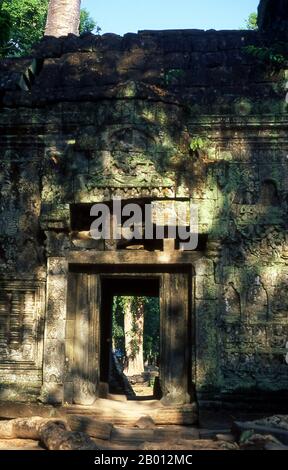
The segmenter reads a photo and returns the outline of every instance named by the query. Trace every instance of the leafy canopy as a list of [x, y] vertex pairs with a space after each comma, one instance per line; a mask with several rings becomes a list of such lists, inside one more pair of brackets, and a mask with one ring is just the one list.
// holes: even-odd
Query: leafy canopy
[[9, 14], [5, 11], [3, 9], [3, 0], [0, 0], [0, 48], [9, 40], [10, 36], [10, 32], [12, 25], [11, 19]]
[[[49, 0], [0, 0], [0, 56], [20, 56], [29, 54], [31, 47], [41, 39], [44, 33], [48, 9]], [[96, 31], [100, 32], [95, 21], [86, 9], [81, 9], [80, 33]]]
[[251, 13], [246, 21], [246, 25], [247, 29], [252, 30], [256, 30], [258, 29], [258, 25], [257, 22], [258, 16], [256, 12], [252, 12], [254, 13]]
[[2, 3], [1, 14], [1, 18], [5, 17], [9, 19], [9, 27], [6, 31], [6, 40], [2, 46], [3, 50], [2, 54], [4, 55], [15, 56], [27, 54], [32, 45], [39, 40], [43, 35], [46, 20], [48, 4], [48, 0], [3, 0]]
[[80, 34], [92, 32], [100, 33], [101, 29], [97, 24], [97, 22], [91, 17], [89, 12], [86, 8], [82, 8], [80, 14], [80, 25], [79, 30]]

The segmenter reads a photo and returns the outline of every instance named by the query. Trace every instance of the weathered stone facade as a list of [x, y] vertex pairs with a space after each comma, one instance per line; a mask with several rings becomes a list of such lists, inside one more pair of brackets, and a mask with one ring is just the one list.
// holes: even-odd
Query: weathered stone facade
[[[70, 334], [67, 322], [67, 281], [70, 267], [86, 256], [88, 265], [126, 265], [128, 251], [89, 239], [82, 239], [78, 232], [87, 230], [79, 215], [79, 208], [101, 201], [110, 202], [114, 195], [129, 200], [178, 200], [196, 203], [200, 212], [199, 246], [195, 253], [170, 252], [165, 263], [170, 265], [191, 265], [189, 340], [191, 356], [191, 380], [200, 399], [221, 400], [236, 397], [260, 397], [266, 394], [288, 395], [288, 365], [286, 360], [288, 336], [288, 245], [287, 224], [288, 202], [288, 168], [287, 105], [285, 101], [285, 87], [288, 77], [284, 63], [277, 67], [257, 59], [247, 51], [246, 46], [269, 47], [271, 40], [268, 34], [251, 31], [188, 31], [143, 31], [138, 34], [73, 37], [43, 40], [31, 58], [5, 60], [0, 63], [1, 76], [0, 153], [1, 174], [0, 203], [1, 210], [0, 231], [0, 378], [2, 399], [36, 399], [40, 394], [43, 401], [63, 402]], [[149, 263], [156, 267], [164, 252], [144, 251], [130, 255], [130, 264]]]

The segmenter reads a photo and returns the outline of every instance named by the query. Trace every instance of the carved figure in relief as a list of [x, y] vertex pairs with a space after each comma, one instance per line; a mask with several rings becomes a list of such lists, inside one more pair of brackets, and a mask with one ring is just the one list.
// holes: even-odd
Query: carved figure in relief
[[224, 289], [225, 314], [225, 319], [228, 320], [240, 320], [241, 314], [241, 305], [240, 296], [236, 289], [235, 288], [233, 283], [229, 283], [229, 285], [225, 286]]
[[246, 302], [246, 309], [248, 320], [264, 320], [264, 321], [268, 319], [268, 296], [266, 291], [261, 281], [260, 276], [256, 275], [247, 291]]

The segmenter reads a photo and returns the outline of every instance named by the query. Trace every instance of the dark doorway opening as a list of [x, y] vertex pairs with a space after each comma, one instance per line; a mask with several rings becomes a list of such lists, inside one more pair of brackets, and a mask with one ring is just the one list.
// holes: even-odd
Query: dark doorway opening
[[[113, 364], [113, 306], [117, 297], [125, 297], [153, 299], [160, 304], [160, 330], [160, 341], [159, 378], [155, 376], [153, 392], [148, 398], [153, 398], [166, 405], [190, 404], [192, 393], [192, 349], [193, 339], [191, 294], [192, 274], [189, 266], [176, 265], [134, 264], [128, 265], [130, 255], [127, 254], [126, 265], [114, 263], [101, 265], [89, 264], [69, 264], [68, 299], [65, 346], [67, 362], [67, 370], [65, 384], [65, 401], [83, 405], [92, 405], [97, 398], [121, 399], [126, 402], [127, 398], [144, 400], [145, 394], [138, 397], [122, 372], [117, 375], [123, 377], [118, 386], [111, 380]], [[117, 255], [116, 261], [120, 263]]]
[[160, 332], [160, 278], [155, 276], [150, 278], [144, 277], [131, 277], [114, 275], [102, 277], [101, 287], [101, 341], [100, 364], [100, 381], [106, 384], [110, 395], [125, 396], [129, 399], [139, 400], [156, 399], [161, 398], [159, 390]]

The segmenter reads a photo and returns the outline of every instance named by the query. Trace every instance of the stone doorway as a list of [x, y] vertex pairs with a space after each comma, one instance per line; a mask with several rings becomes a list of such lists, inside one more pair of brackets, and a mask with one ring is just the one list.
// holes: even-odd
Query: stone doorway
[[[144, 400], [159, 398], [159, 367], [160, 345], [160, 276], [129, 276], [125, 275], [103, 276], [102, 281], [101, 310], [101, 320], [102, 324], [100, 376], [101, 382], [108, 393], [117, 399]], [[147, 353], [150, 344], [150, 349], [154, 348], [155, 359], [148, 364]], [[153, 335], [153, 345], [151, 343]]]
[[69, 266], [68, 283], [68, 297], [65, 346], [66, 352], [66, 376], [64, 384], [64, 401], [80, 405], [92, 405], [97, 398], [109, 398], [109, 379], [111, 368], [111, 302], [116, 293], [138, 295], [151, 294], [160, 296], [160, 359], [159, 398], [163, 405], [179, 406], [191, 403], [192, 385], [192, 308], [191, 295], [192, 277], [191, 266], [147, 265], [107, 265], [74, 264]]

